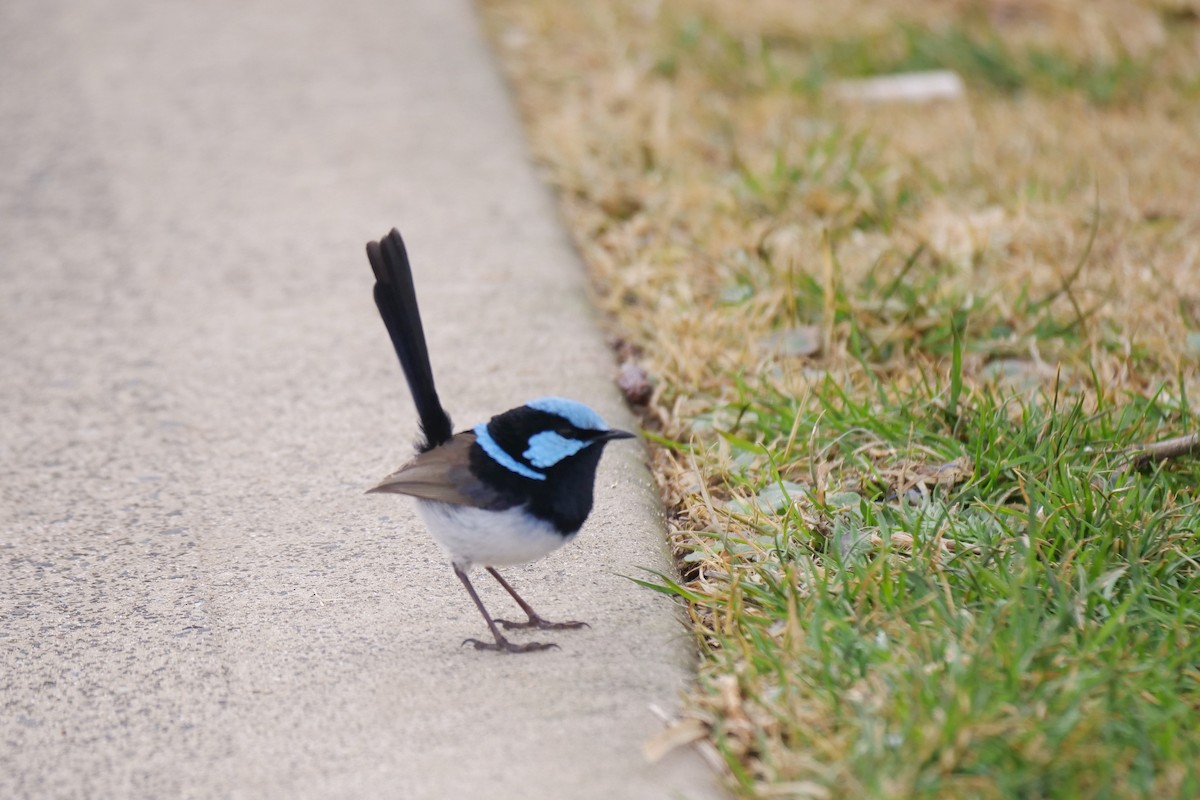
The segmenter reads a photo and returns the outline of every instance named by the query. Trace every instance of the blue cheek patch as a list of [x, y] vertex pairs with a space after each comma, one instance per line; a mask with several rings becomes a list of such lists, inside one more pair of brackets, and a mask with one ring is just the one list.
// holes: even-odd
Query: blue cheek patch
[[497, 463], [510, 471], [527, 478], [542, 481], [546, 480], [546, 476], [533, 470], [517, 461], [508, 453], [500, 447], [487, 430], [487, 423], [481, 423], [473, 428], [477, 442], [489, 457]]
[[590, 442], [564, 437], [556, 432], [544, 431], [529, 438], [528, 448], [522, 455], [528, 462], [539, 468], [551, 467], [564, 459], [577, 453], [588, 446]]
[[608, 431], [609, 427], [596, 411], [581, 403], [560, 397], [544, 397], [526, 403], [527, 407], [562, 417], [575, 427], [583, 430]]

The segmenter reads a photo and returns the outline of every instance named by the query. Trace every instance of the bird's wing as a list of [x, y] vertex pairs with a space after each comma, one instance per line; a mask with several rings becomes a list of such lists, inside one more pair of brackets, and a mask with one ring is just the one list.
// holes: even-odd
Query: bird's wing
[[455, 435], [446, 443], [419, 454], [411, 461], [388, 476], [367, 493], [396, 493], [453, 504], [498, 511], [518, 505], [519, 499], [485, 484], [469, 470], [470, 451], [475, 442], [475, 433], [467, 431]]

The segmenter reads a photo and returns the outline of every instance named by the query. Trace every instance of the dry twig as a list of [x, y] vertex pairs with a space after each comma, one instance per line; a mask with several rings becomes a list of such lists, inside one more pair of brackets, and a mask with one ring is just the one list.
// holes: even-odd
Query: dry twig
[[1145, 444], [1131, 449], [1126, 453], [1131, 457], [1125, 469], [1142, 469], [1156, 463], [1200, 452], [1200, 432], [1186, 435], [1158, 442]]

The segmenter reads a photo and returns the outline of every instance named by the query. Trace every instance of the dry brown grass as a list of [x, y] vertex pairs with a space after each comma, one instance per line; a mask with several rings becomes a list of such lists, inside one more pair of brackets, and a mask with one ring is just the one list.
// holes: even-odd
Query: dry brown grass
[[[772, 267], [822, 274], [823, 236], [832, 236], [841, 283], [852, 286], [886, 253], [904, 256], [921, 244], [944, 271], [942, 291], [993, 297], [1000, 316], [1013, 313], [1013, 297], [1054, 291], [1085, 254], [1093, 214], [1098, 214], [1099, 232], [1073, 294], [1091, 312], [1088, 341], [1106, 345], [1105, 378], [1141, 384], [1148, 376], [1131, 373], [1120, 349], [1145, 348], [1157, 369], [1176, 374], [1184, 365], [1186, 333], [1200, 315], [1198, 179], [1200, 175], [1200, 30], [1191, 23], [1172, 35], [1154, 4], [1010, 0], [985, 4], [1000, 35], [1017, 44], [1048, 40], [1084, 62], [1103, 64], [1120, 57], [1153, 60], [1136, 99], [1101, 107], [1072, 92], [1000, 94], [973, 88], [961, 103], [856, 106], [774, 86], [756, 55], [766, 38], [777, 42], [777, 70], [804, 59], [806, 43], [849, 34], [883, 37], [902, 20], [937, 25], [979, 2], [708, 2], [572, 4], [489, 0], [483, 5], [515, 83], [537, 157], [547, 165], [606, 308], [645, 352], [655, 374], [679, 396], [723, 391], [710, 365], [763, 366], [754, 345], [788, 317], [788, 298], [771, 276], [754, 274]], [[750, 199], [739, 189], [738, 172], [768, 175], [777, 161], [823, 174]], [[732, 44], [703, 39], [688, 52], [676, 39], [691, 18], [728, 32]], [[751, 304], [721, 304], [722, 292], [744, 279], [764, 285]], [[782, 251], [770, 262], [759, 256], [774, 240]], [[1105, 322], [1111, 323], [1118, 341], [1103, 342]], [[876, 213], [887, 216], [887, 225], [863, 224]], [[837, 342], [830, 342], [825, 355], [837, 357]]]

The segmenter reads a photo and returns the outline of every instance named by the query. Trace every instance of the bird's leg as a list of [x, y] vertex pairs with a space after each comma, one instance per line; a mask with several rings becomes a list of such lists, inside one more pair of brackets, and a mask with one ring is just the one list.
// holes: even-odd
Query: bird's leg
[[508, 641], [500, 632], [487, 611], [465, 572], [457, 565], [452, 565], [454, 570], [482, 615], [495, 639], [495, 643], [488, 643], [472, 638], [464, 640], [463, 645], [470, 643], [478, 650], [490, 650], [500, 652], [528, 652], [548, 649], [558, 646], [552, 643], [546, 643], [532, 642], [519, 645]]
[[515, 622], [504, 620], [495, 620], [507, 630], [528, 628], [549, 629], [575, 629], [583, 627], [591, 627], [585, 622], [576, 621], [560, 622], [550, 622], [540, 617], [534, 610], [494, 568], [486, 567], [488, 571], [513, 598], [520, 607], [528, 616], [528, 620], [524, 622]]

